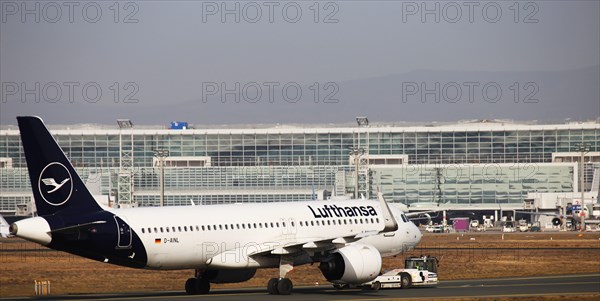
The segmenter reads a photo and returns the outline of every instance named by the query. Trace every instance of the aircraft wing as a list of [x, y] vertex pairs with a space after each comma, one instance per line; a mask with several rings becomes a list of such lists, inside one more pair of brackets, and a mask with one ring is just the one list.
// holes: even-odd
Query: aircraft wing
[[350, 243], [355, 242], [363, 238], [379, 234], [381, 231], [370, 231], [341, 237], [329, 238], [316, 238], [312, 240], [300, 241], [276, 242], [270, 242], [243, 246], [220, 253], [208, 260], [207, 263], [211, 268], [244, 268], [259, 267], [263, 262], [267, 261], [271, 258], [282, 256], [300, 257], [307, 254], [322, 251], [328, 251], [343, 247]]
[[585, 223], [588, 224], [600, 224], [600, 220], [596, 219], [585, 219]]
[[573, 218], [573, 215], [568, 215], [552, 213], [531, 212], [523, 211], [515, 211], [515, 213], [525, 214], [534, 215], [553, 216], [561, 218]]

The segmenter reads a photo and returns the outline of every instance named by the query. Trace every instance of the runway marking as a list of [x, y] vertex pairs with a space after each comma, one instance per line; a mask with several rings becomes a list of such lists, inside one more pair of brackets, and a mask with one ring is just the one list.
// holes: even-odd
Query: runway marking
[[440, 281], [446, 283], [451, 282], [476, 281], [501, 281], [505, 280], [510, 281], [524, 280], [539, 279], [565, 278], [580, 278], [585, 277], [600, 276], [600, 273], [596, 274], [592, 274], [572, 275], [563, 275], [541, 276], [520, 277], [510, 278], [492, 278], [472, 279], [468, 279], [446, 280]]
[[186, 298], [211, 297], [217, 297], [240, 296], [263, 295], [267, 294], [266, 289], [264, 292], [248, 293], [235, 293], [215, 294], [193, 295], [184, 294], [182, 295], [171, 295], [149, 296], [138, 296], [122, 297], [118, 297], [114, 298], [106, 297], [95, 299], [69, 299], [74, 301], [99, 300], [130, 300], [134, 299], [138, 300], [143, 299], [157, 299], [161, 298], [165, 299]]
[[[163, 295], [151, 296], [146, 295], [142, 296], [116, 297], [112, 298], [104, 294], [104, 296], [96, 299], [70, 299], [74, 301], [95, 300], [122, 300], [145, 299], [155, 299], [166, 298], [170, 299], [181, 298], [188, 298], [207, 297], [205, 298], [240, 296], [265, 295], [267, 291], [262, 291], [243, 293], [225, 293], [221, 294], [189, 295], [185, 294], [179, 295], [164, 295], [170, 293], [178, 293], [181, 291], [159, 291]], [[589, 282], [573, 282], [551, 283], [536, 283], [492, 284], [472, 284], [449, 286], [440, 286], [441, 289], [448, 288], [461, 288], [470, 287], [474, 288], [481, 287], [499, 287], [522, 286], [537, 286], [560, 285], [589, 284], [594, 284], [599, 282], [593, 281]], [[542, 296], [570, 295], [593, 294], [598, 294], [597, 290], [592, 292], [562, 293], [534, 294], [517, 294], [495, 295], [479, 295], [475, 296], [471, 295], [457, 296], [434, 297], [434, 296], [427, 297], [427, 299], [449, 299], [472, 298], [512, 297]], [[445, 283], [450, 282], [473, 281], [482, 281], [486, 282], [495, 281], [514, 281], [532, 279], [544, 279], [577, 278], [593, 276], [600, 276], [600, 274], [587, 274], [583, 275], [567, 275], [545, 276], [530, 277], [510, 278], [469, 279], [463, 280], [456, 280], [442, 281]], [[381, 296], [381, 298], [354, 299], [340, 299], [337, 301], [350, 300], [375, 300], [390, 299], [399, 300], [414, 299], [418, 297], [401, 297]], [[335, 290], [324, 290], [325, 293], [337, 292]], [[301, 286], [300, 288], [309, 288], [315, 286]]]
[[461, 299], [471, 299], [490, 298], [503, 297], [501, 298], [510, 297], [522, 297], [555, 296], [575, 296], [591, 294], [594, 295], [600, 294], [600, 293], [596, 291], [590, 292], [565, 293], [561, 293], [523, 294], [511, 294], [489, 295], [478, 295], [450, 296], [428, 297], [398, 297], [382, 296], [382, 298], [355, 299], [343, 299], [331, 300], [334, 301], [361, 301], [384, 300], [412, 300], [420, 298], [425, 298], [428, 300], [438, 300]]
[[483, 287], [499, 287], [520, 286], [537, 286], [558, 285], [565, 285], [586, 284], [595, 284], [599, 282], [597, 282], [591, 281], [593, 282], [579, 282], [547, 283], [531, 283], [523, 284], [519, 283], [513, 284], [501, 284], [479, 285], [471, 285], [451, 286], [447, 286], [443, 287], [443, 289], [448, 288], [452, 289], [455, 288], [464, 288], [468, 287], [472, 288]]

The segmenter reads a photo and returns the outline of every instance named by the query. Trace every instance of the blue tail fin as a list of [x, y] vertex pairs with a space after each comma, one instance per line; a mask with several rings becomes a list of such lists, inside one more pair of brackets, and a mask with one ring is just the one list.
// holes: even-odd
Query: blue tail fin
[[39, 117], [17, 117], [22, 143], [24, 150], [32, 188], [38, 215], [42, 216], [51, 214], [66, 215], [103, 211], [94, 199], [55, 140], [51, 135]]

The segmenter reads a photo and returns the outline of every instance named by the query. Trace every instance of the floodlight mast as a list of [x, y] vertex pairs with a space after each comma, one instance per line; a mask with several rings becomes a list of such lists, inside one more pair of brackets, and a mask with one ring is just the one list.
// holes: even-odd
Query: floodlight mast
[[[361, 191], [364, 193], [366, 198], [369, 198], [368, 187], [368, 167], [369, 161], [368, 157], [369, 131], [369, 121], [367, 117], [361, 116], [357, 116], [356, 121], [358, 126], [356, 147], [352, 147], [350, 150], [350, 154], [354, 157], [355, 171], [355, 192], [354, 196], [356, 200], [360, 197]], [[361, 147], [361, 136], [362, 128], [366, 128], [366, 145]], [[360, 188], [362, 183], [362, 189]]]
[[154, 151], [154, 156], [158, 159], [160, 171], [160, 207], [164, 207], [164, 164], [165, 160], [169, 155], [169, 150], [161, 149], [159, 149]]
[[369, 121], [367, 117], [356, 117], [356, 120], [359, 127], [365, 127], [369, 125]]
[[133, 204], [133, 183], [132, 179], [133, 157], [133, 132], [130, 130], [130, 140], [128, 145], [128, 149], [125, 150], [123, 146], [123, 137], [122, 133], [124, 129], [133, 129], [133, 124], [130, 119], [117, 119], [117, 123], [119, 127], [119, 170], [117, 178], [117, 188], [118, 202], [119, 206], [125, 205], [127, 207], [131, 207]]
[[580, 164], [580, 169], [579, 173], [580, 177], [581, 204], [581, 209], [580, 213], [581, 221], [581, 227], [580, 231], [583, 232], [585, 231], [585, 214], [584, 207], [585, 209], [584, 194], [585, 189], [584, 174], [584, 168], [585, 168], [584, 164], [585, 154], [589, 152], [590, 150], [590, 146], [586, 144], [579, 144], [577, 147], [577, 151], [581, 153]]

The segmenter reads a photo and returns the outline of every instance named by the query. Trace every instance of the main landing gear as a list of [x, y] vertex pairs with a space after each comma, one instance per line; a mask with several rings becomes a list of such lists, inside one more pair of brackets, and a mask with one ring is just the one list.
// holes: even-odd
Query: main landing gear
[[195, 273], [196, 277], [194, 278], [190, 278], [186, 281], [185, 286], [185, 292], [191, 295], [202, 294], [207, 294], [210, 290], [210, 284], [209, 280], [203, 277], [202, 276], [202, 271], [196, 269]]
[[290, 295], [292, 291], [293, 287], [292, 281], [288, 278], [285, 278], [286, 274], [293, 269], [292, 263], [294, 262], [290, 259], [284, 258], [284, 256], [281, 256], [279, 268], [280, 278], [271, 278], [268, 282], [267, 286], [267, 290], [269, 294], [278, 295]]
[[268, 282], [267, 286], [267, 290], [269, 294], [277, 295], [290, 295], [293, 288], [293, 284], [289, 278], [271, 278]]

